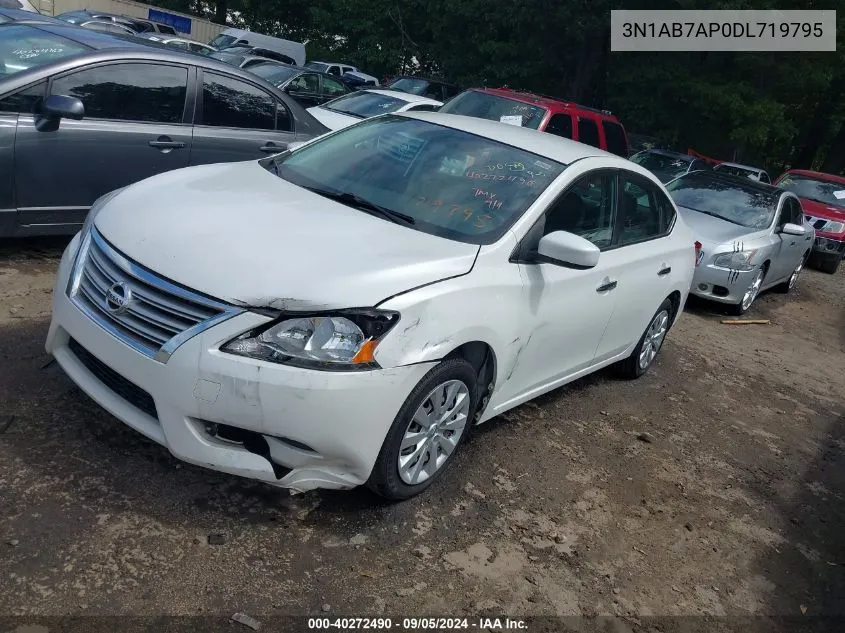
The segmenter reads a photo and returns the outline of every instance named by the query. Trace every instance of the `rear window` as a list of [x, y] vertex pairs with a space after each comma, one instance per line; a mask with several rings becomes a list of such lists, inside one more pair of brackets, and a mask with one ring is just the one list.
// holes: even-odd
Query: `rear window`
[[220, 34], [210, 40], [209, 45], [218, 49], [223, 48], [235, 42], [237, 38], [233, 36], [229, 35]]
[[249, 66], [249, 71], [254, 74], [264, 79], [270, 83], [278, 86], [301, 72], [300, 70], [279, 65], [280, 64], [261, 62], [256, 64]]
[[731, 165], [719, 164], [714, 169], [720, 173], [742, 177], [746, 177], [754, 180], [758, 180], [757, 172], [740, 167]]
[[319, 62], [307, 62], [304, 67], [315, 70], [319, 72], [326, 72], [329, 67], [327, 64]]
[[542, 121], [546, 113], [544, 108], [501, 96], [473, 90], [469, 90], [455, 97], [440, 109], [442, 113], [468, 116], [496, 121], [537, 129]]
[[245, 60], [245, 56], [224, 52], [218, 51], [209, 55], [209, 57], [216, 59], [233, 66], [239, 67], [241, 63]]
[[625, 135], [623, 127], [619, 124], [608, 120], [602, 122], [604, 129], [607, 146], [607, 151], [623, 157], [628, 157], [628, 149]]
[[56, 60], [84, 53], [90, 49], [83, 45], [63, 38], [59, 36], [24, 25], [8, 25], [0, 29], [0, 76], [10, 76], [29, 69], [41, 66]]
[[71, 11], [60, 14], [56, 17], [61, 20], [72, 23], [77, 24], [91, 19], [92, 15], [87, 12], [83, 11]]
[[324, 108], [360, 118], [367, 118], [396, 111], [407, 104], [405, 100], [390, 96], [366, 91], [361, 91], [345, 95], [334, 100], [323, 106]]

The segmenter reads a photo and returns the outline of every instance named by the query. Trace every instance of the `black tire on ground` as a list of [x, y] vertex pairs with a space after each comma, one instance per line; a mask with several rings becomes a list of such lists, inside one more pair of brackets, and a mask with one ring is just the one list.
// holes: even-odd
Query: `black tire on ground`
[[837, 253], [833, 254], [825, 255], [818, 257], [817, 264], [818, 269], [825, 273], [832, 274], [836, 273], [842, 260], [841, 256]]
[[[674, 320], [675, 309], [671, 301], [667, 298], [661, 304], [650, 320], [637, 345], [629, 357], [615, 364], [614, 367], [615, 372], [622, 378], [633, 379], [637, 378], [646, 373], [653, 364], [654, 359], [644, 368], [640, 367], [639, 358], [644, 346], [646, 336], [653, 321], [661, 312], [666, 311], [669, 317], [666, 335]], [[665, 340], [665, 334], [658, 350], [658, 356], [663, 343]]]
[[[387, 434], [372, 472], [366, 485], [377, 494], [390, 500], [403, 500], [415, 496], [427, 488], [448, 469], [470, 432], [478, 400], [477, 373], [469, 362], [460, 358], [444, 360], [428, 372], [410, 394], [396, 416]], [[470, 401], [468, 418], [462, 435], [447, 461], [430, 477], [421, 483], [414, 485], [406, 484], [399, 475], [398, 464], [401, 443], [412, 417], [428, 395], [439, 385], [452, 380], [461, 380], [468, 389]]]

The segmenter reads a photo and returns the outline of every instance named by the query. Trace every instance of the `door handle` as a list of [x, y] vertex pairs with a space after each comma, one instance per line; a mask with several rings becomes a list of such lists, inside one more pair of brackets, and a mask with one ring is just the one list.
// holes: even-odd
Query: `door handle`
[[176, 149], [186, 147], [184, 142], [175, 141], [165, 138], [161, 138], [157, 140], [152, 140], [147, 143], [151, 147], [159, 149]]
[[616, 288], [618, 283], [616, 280], [611, 280], [606, 278], [600, 286], [596, 288], [596, 292], [603, 292], [612, 290]]
[[657, 273], [658, 275], [659, 276], [664, 276], [670, 273], [672, 269], [670, 269], [672, 268], [667, 266], [663, 268]]
[[279, 153], [284, 151], [288, 148], [286, 144], [276, 144], [272, 142], [268, 142], [259, 148], [261, 152], [270, 153]]

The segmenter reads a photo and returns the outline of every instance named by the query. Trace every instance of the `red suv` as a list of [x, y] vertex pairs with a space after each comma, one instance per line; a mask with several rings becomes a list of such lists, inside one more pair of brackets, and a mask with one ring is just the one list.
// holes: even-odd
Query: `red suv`
[[829, 273], [835, 273], [845, 255], [845, 177], [817, 172], [797, 169], [787, 171], [775, 180], [774, 185], [794, 193], [800, 198], [806, 221], [812, 224], [815, 231], [815, 240], [811, 262], [822, 271]]
[[445, 103], [438, 112], [469, 116], [503, 122], [539, 130], [588, 144], [627, 158], [629, 146], [626, 131], [617, 118], [608, 111], [596, 109], [550, 97], [503, 88], [468, 89]]

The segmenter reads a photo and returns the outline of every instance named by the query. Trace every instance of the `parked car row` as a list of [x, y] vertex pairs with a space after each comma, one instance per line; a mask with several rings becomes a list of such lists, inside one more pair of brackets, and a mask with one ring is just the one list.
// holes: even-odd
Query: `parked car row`
[[[676, 178], [688, 183], [695, 179], [682, 177], [693, 172], [700, 173], [695, 178], [707, 180], [714, 188], [729, 181], [714, 176], [732, 176], [739, 179], [733, 181], [733, 200], [719, 199], [708, 193], [701, 197], [720, 201], [716, 204], [721, 210], [709, 208], [708, 213], [735, 213], [735, 201], [746, 196], [744, 207], [751, 216], [766, 205], [764, 192], [772, 200], [781, 196], [784, 191], [792, 193], [792, 219], [787, 223], [812, 228], [815, 233], [813, 240], [808, 236], [803, 239], [790, 240], [789, 246], [807, 246], [802, 251], [804, 258], [800, 264], [808, 263], [827, 273], [835, 273], [845, 255], [845, 177], [802, 170], [788, 170], [772, 183], [768, 173], [761, 168], [724, 161], [712, 167], [707, 161], [688, 155], [661, 149], [649, 149], [634, 154], [630, 160], [650, 170], [672, 191]], [[735, 304], [737, 298], [725, 284], [716, 284], [709, 288], [702, 283], [696, 294], [712, 294], [708, 298]], [[746, 181], [771, 186], [754, 190]], [[769, 273], [763, 288], [777, 283]], [[796, 234], [794, 229], [781, 226], [779, 232]], [[704, 177], [700, 172], [712, 171], [713, 177]], [[733, 220], [742, 226], [743, 219], [734, 216]], [[745, 245], [752, 247], [754, 240], [744, 240]], [[758, 259], [767, 256], [761, 252], [756, 255]], [[784, 254], [788, 255], [789, 248], [784, 248]], [[768, 217], [769, 211], [764, 211], [764, 217]], [[796, 264], [794, 270], [800, 271], [800, 267]], [[812, 241], [809, 246], [801, 242]], [[800, 221], [796, 213], [802, 214]]]

